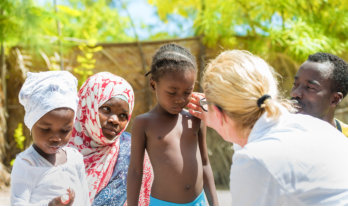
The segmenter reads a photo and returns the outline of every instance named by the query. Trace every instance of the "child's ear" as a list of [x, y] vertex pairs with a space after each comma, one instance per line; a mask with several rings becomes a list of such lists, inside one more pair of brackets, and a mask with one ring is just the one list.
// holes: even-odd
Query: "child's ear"
[[155, 90], [155, 85], [156, 85], [154, 80], [151, 78], [150, 79], [150, 85], [153, 90]]

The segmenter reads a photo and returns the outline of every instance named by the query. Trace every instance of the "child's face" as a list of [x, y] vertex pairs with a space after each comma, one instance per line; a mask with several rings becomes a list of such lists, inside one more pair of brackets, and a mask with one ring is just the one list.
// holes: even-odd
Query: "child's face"
[[57, 153], [60, 148], [66, 145], [70, 138], [73, 127], [74, 121], [74, 110], [67, 108], [59, 108], [51, 111], [47, 113], [36, 122], [33, 127], [32, 130], [33, 143], [44, 153], [48, 154], [48, 155]]
[[158, 83], [152, 80], [151, 83], [154, 87], [158, 104], [168, 112], [171, 114], [177, 114], [181, 112], [184, 107], [188, 104], [190, 97], [194, 88], [194, 84], [196, 79], [196, 70], [186, 70], [181, 72], [172, 72], [164, 74], [159, 80]]
[[100, 106], [98, 111], [99, 113], [99, 118], [102, 129], [103, 134], [107, 139], [111, 140], [115, 137], [127, 126], [129, 114], [129, 106], [127, 102], [121, 99], [113, 97], [107, 101], [101, 106]]

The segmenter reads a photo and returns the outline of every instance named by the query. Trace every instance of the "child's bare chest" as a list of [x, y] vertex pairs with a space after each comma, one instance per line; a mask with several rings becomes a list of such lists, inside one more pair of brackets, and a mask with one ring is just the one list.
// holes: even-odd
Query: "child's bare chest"
[[161, 145], [175, 144], [178, 142], [184, 143], [197, 142], [199, 129], [199, 125], [190, 118], [180, 117], [176, 120], [166, 120], [160, 119], [154, 120], [149, 123], [147, 127], [146, 134], [148, 144], [149, 143]]
[[[155, 186], [175, 186], [179, 189], [183, 189], [183, 186], [189, 185], [190, 186], [195, 186], [190, 182], [197, 180], [197, 175], [201, 175], [201, 165], [202, 167], [199, 145], [200, 123], [191, 119], [185, 119], [185, 117], [174, 122], [168, 122], [166, 123], [153, 121], [148, 124], [148, 130], [146, 130], [146, 149], [150, 158], [155, 175]], [[175, 177], [175, 181], [171, 179]], [[163, 182], [164, 180], [168, 181]]]
[[146, 132], [146, 147], [149, 154], [163, 155], [172, 156], [178, 156], [177, 153], [182, 154], [186, 154], [191, 151], [195, 151], [198, 145], [198, 138], [200, 127], [199, 123], [191, 118], [184, 117], [180, 117], [176, 120], [169, 120], [169, 121], [158, 119], [159, 120], [154, 120], [149, 123], [148, 124]]

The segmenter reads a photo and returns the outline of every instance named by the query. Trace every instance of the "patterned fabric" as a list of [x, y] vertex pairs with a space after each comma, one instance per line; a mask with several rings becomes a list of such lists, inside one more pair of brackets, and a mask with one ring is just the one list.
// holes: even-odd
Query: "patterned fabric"
[[99, 206], [121, 206], [125, 204], [127, 197], [127, 173], [130, 160], [131, 141], [131, 137], [128, 132], [124, 132], [120, 137], [120, 148], [119, 153], [112, 176], [109, 183], [105, 188], [101, 190], [95, 198], [92, 205]]
[[336, 124], [336, 128], [341, 132], [347, 137], [348, 137], [348, 125], [337, 119], [335, 119]]
[[[120, 136], [126, 128], [127, 126], [112, 140], [107, 139], [103, 135], [100, 123], [98, 110], [100, 106], [113, 97], [121, 95], [125, 96], [128, 101], [129, 109], [129, 121], [134, 105], [134, 95], [133, 90], [127, 81], [122, 78], [107, 72], [100, 72], [88, 78], [79, 91], [78, 95], [79, 101], [76, 120], [69, 145], [78, 149], [83, 154], [89, 188], [89, 194], [91, 202], [92, 203], [95, 197], [101, 190], [107, 186], [113, 173], [120, 149]], [[153, 177], [150, 163], [146, 155], [144, 162], [144, 171], [142, 187], [140, 193], [139, 205], [148, 205], [149, 201], [149, 196]]]

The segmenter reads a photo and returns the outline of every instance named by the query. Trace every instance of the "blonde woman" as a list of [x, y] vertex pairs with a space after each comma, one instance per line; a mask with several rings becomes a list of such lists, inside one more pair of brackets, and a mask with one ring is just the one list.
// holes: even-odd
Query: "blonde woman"
[[348, 205], [348, 140], [336, 129], [326, 122], [310, 116], [290, 113], [292, 109], [278, 94], [277, 83], [274, 77], [272, 68], [262, 59], [246, 51], [233, 50], [222, 53], [207, 66], [202, 81], [204, 94], [194, 94], [189, 107], [192, 114], [204, 120], [206, 124], [214, 129], [227, 141], [238, 145], [242, 147], [234, 153], [230, 175], [230, 188], [233, 205]]

